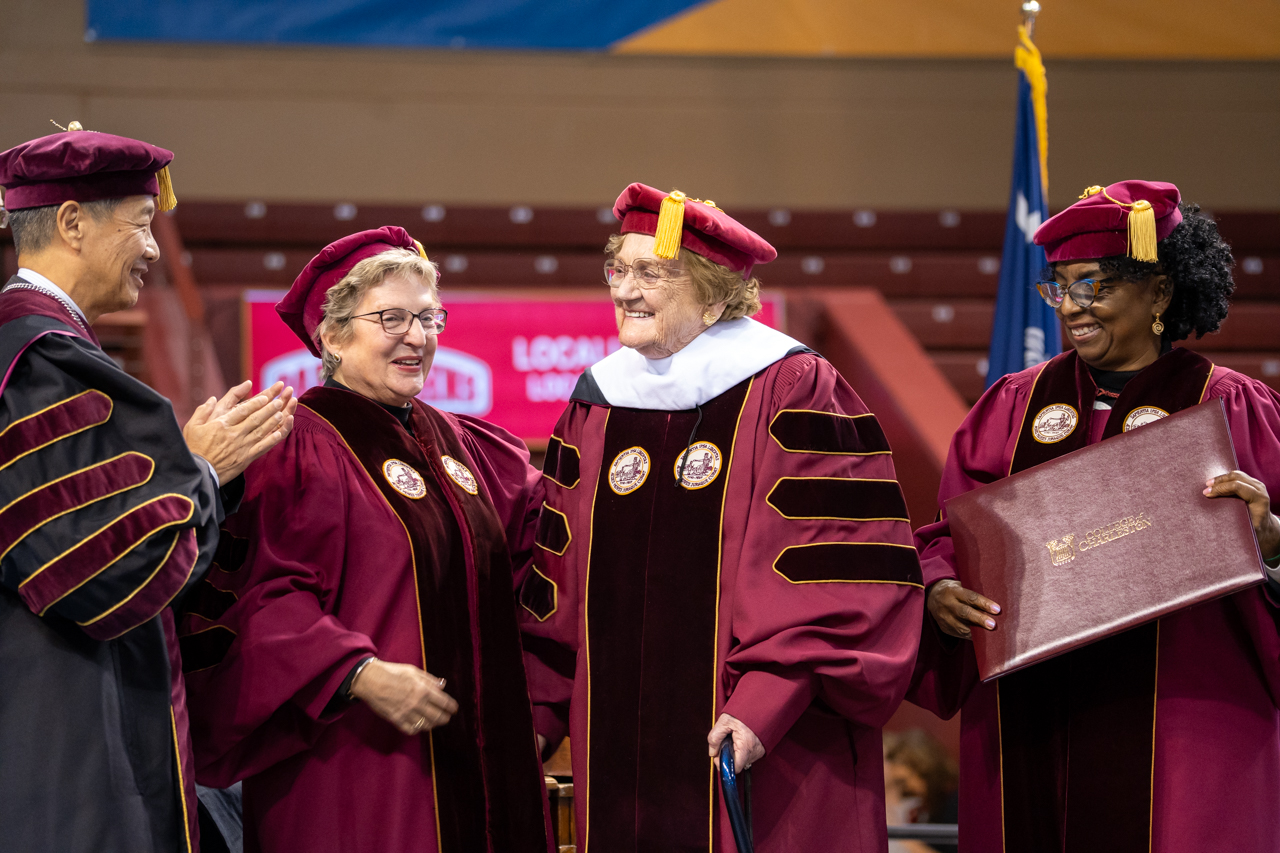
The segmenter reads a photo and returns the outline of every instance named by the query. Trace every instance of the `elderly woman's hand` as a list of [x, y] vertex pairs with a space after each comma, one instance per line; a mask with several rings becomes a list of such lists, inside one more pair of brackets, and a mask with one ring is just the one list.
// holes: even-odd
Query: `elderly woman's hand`
[[1000, 605], [974, 591], [964, 588], [958, 580], [946, 579], [935, 582], [928, 590], [927, 607], [941, 630], [949, 635], [964, 639], [970, 639], [972, 626], [980, 626], [989, 631], [995, 630], [996, 622], [990, 617], [1001, 613]]
[[1234, 470], [1206, 481], [1205, 496], [1212, 498], [1235, 496], [1245, 501], [1249, 511], [1255, 535], [1263, 558], [1269, 561], [1280, 555], [1280, 519], [1271, 512], [1268, 490], [1262, 482], [1238, 470]]
[[758, 737], [743, 723], [734, 717], [722, 713], [708, 735], [709, 756], [715, 758], [718, 754], [722, 743], [727, 735], [733, 734], [735, 772], [739, 773], [747, 769], [754, 763], [764, 757], [765, 749]]
[[412, 665], [385, 662], [374, 658], [359, 672], [351, 685], [351, 694], [362, 701], [380, 716], [390, 722], [406, 735], [413, 735], [447, 724], [458, 708], [457, 702], [444, 691], [444, 679], [437, 678]]

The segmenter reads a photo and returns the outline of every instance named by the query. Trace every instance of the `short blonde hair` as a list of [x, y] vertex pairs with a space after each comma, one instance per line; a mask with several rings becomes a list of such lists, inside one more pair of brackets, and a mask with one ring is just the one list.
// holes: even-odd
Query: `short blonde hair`
[[[708, 307], [724, 301], [726, 306], [719, 319], [726, 321], [754, 315], [761, 310], [760, 293], [760, 281], [754, 277], [744, 280], [742, 274], [702, 256], [681, 246], [678, 257], [684, 264], [691, 277], [695, 295], [699, 303]], [[610, 237], [605, 248], [605, 254], [615, 258], [626, 235], [616, 234]]]
[[340, 344], [350, 340], [353, 333], [350, 324], [365, 294], [370, 290], [380, 285], [389, 277], [400, 275], [417, 277], [429, 288], [433, 296], [437, 295], [438, 269], [435, 263], [414, 252], [398, 248], [386, 251], [358, 262], [349, 273], [327, 292], [322, 308], [323, 319], [315, 331], [315, 342], [322, 355], [321, 380], [327, 380], [335, 371], [340, 361], [324, 345], [323, 339], [327, 334]]

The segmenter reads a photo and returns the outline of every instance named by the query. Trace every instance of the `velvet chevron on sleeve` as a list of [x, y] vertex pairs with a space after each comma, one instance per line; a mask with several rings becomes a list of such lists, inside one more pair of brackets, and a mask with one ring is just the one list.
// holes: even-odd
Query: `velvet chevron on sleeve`
[[720, 712], [738, 717], [762, 739], [767, 755], [752, 768], [756, 850], [882, 848], [885, 842], [880, 729], [907, 690], [922, 616], [922, 578], [889, 448], [875, 418], [827, 362], [811, 352], [792, 353], [693, 409], [672, 411], [610, 407], [586, 375], [550, 437], [543, 475], [545, 498], [535, 534], [534, 562], [519, 591], [535, 726], [553, 742], [569, 731], [572, 739], [579, 850], [675, 849], [721, 853], [734, 847], [706, 754], [706, 736]]
[[63, 335], [48, 335], [27, 348], [8, 386], [26, 393], [4, 393], [0, 445], [0, 580], [36, 614], [55, 613], [78, 624], [90, 637], [102, 640], [114, 638], [158, 615], [207, 566], [215, 548], [222, 503], [206, 467], [189, 453], [167, 401], [126, 375], [88, 341]]
[[4, 673], [0, 702], [0, 815], [7, 843], [20, 850], [172, 851], [198, 849], [193, 772], [173, 610], [204, 575], [216, 551], [223, 499], [206, 465], [189, 452], [168, 401], [128, 375], [100, 350], [92, 332], [52, 297], [25, 289], [0, 294], [0, 672]]

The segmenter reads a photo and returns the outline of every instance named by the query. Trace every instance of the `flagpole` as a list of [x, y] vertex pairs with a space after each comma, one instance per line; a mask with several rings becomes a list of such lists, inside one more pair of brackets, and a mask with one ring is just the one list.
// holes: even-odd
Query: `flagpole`
[[993, 316], [991, 344], [988, 352], [986, 381], [988, 388], [1002, 376], [1024, 370], [1061, 353], [1061, 329], [1053, 309], [1037, 297], [1032, 284], [1046, 264], [1044, 249], [1034, 244], [1034, 233], [1047, 217], [1047, 80], [1041, 55], [1030, 36], [1042, 5], [1034, 0], [1020, 0], [1021, 17], [1013, 60], [1019, 76], [1012, 179], [998, 287]]
[[1023, 18], [1022, 22], [1027, 34], [1028, 38], [1033, 38], [1036, 17], [1041, 10], [1040, 3], [1035, 0], [1029, 0], [1021, 4], [1021, 10]]

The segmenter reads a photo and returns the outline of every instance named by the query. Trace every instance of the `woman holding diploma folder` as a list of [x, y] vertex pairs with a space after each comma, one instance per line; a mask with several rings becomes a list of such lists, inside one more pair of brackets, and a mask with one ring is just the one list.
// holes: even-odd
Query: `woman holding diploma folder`
[[[1268, 577], [1267, 584], [1188, 609], [986, 683], [980, 683], [969, 638], [972, 630], [995, 630], [1013, 602], [993, 602], [956, 581], [955, 554], [946, 516], [916, 532], [928, 593], [921, 651], [909, 699], [947, 718], [962, 710], [960, 840], [964, 852], [1234, 851], [1280, 851], [1280, 522], [1271, 510], [1268, 491], [1280, 489], [1280, 396], [1262, 384], [1171, 344], [1217, 330], [1228, 312], [1233, 258], [1212, 221], [1168, 183], [1129, 181], [1087, 189], [1076, 204], [1045, 222], [1034, 236], [1050, 263], [1036, 287], [1055, 309], [1074, 348], [1048, 362], [1002, 378], [980, 399], [954, 437], [940, 489], [939, 502], [1208, 400], [1222, 398], [1240, 468], [1198, 486], [1207, 499], [1237, 498], [1246, 501]], [[1100, 499], [1107, 495], [1109, 471], [1096, 474]]]

